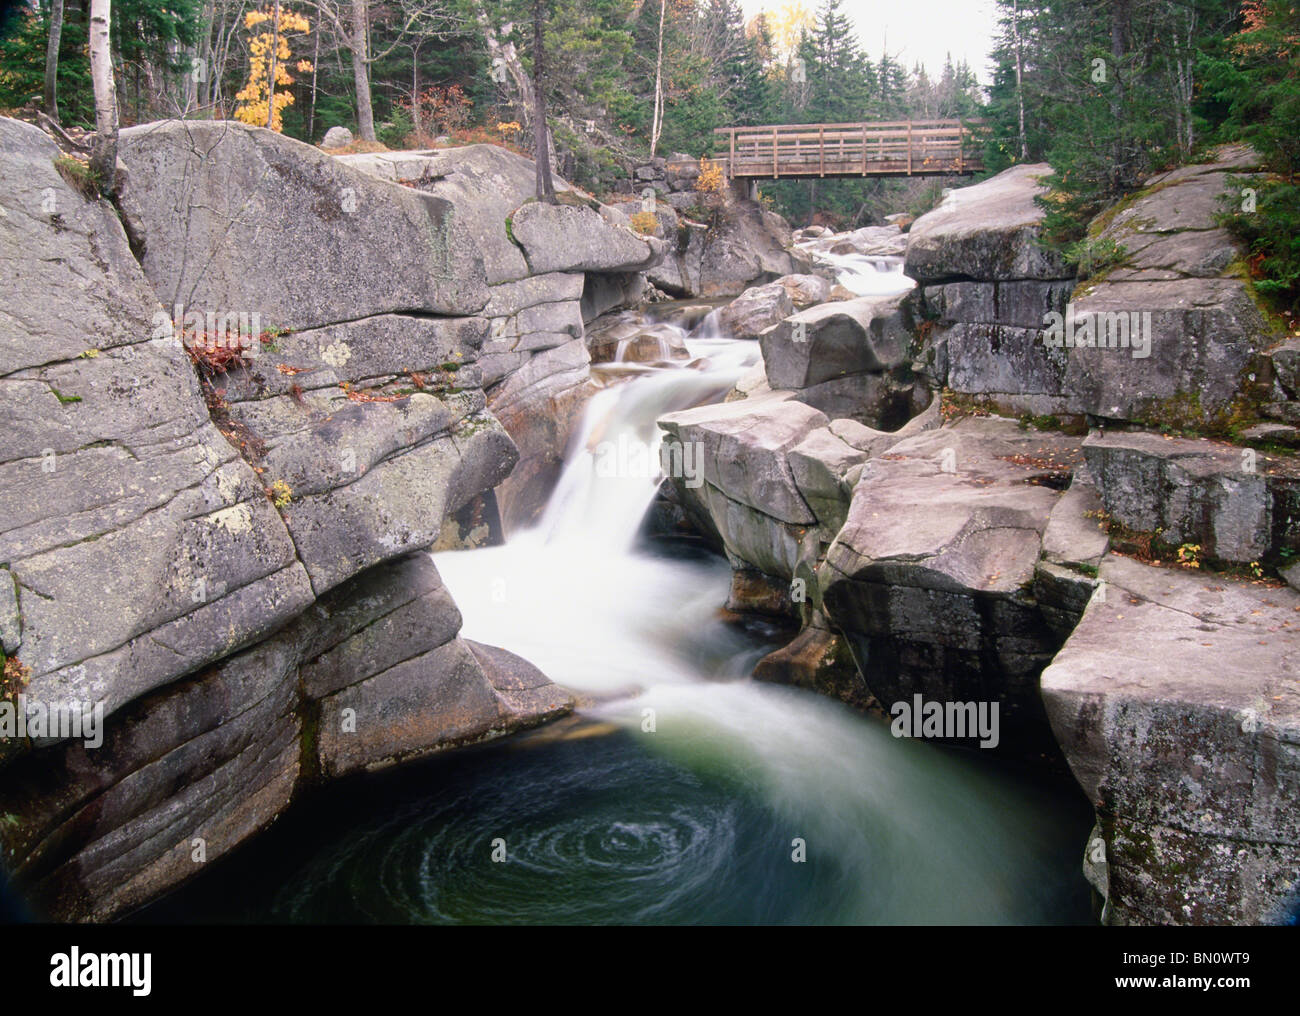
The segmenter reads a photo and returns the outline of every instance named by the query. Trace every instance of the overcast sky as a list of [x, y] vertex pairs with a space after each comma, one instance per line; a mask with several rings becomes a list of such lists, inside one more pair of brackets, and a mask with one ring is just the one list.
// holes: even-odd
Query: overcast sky
[[[993, 0], [845, 0], [843, 8], [855, 22], [859, 39], [871, 57], [878, 59], [885, 46], [909, 70], [914, 62], [920, 62], [936, 74], [942, 67], [946, 54], [951, 52], [955, 61], [965, 58], [983, 84], [989, 80], [988, 57], [996, 27], [996, 12]], [[784, 5], [785, 0], [743, 0], [747, 14], [752, 15], [765, 8], [775, 9]], [[803, 0], [807, 7], [815, 12], [819, 0]]]

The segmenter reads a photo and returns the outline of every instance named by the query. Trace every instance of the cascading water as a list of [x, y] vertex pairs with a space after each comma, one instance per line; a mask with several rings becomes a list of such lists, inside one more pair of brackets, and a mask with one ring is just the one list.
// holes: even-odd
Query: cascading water
[[890, 255], [834, 254], [809, 247], [804, 248], [818, 263], [835, 272], [838, 283], [857, 296], [891, 296], [907, 292], [915, 286], [915, 281], [904, 274], [904, 258]]
[[589, 404], [579, 439], [541, 524], [498, 547], [438, 554], [436, 562], [464, 615], [464, 636], [520, 653], [580, 697], [579, 719], [504, 743], [438, 758], [329, 797], [329, 805], [290, 820], [255, 847], [243, 870], [270, 900], [234, 911], [219, 887], [210, 887], [206, 919], [415, 922], [997, 923], [1087, 921], [1089, 908], [1076, 853], [1092, 815], [1069, 783], [1028, 776], [983, 757], [892, 737], [886, 724], [807, 692], [753, 681], [747, 674], [773, 644], [722, 619], [729, 567], [714, 557], [671, 557], [636, 547], [637, 528], [656, 490], [657, 419], [666, 412], [722, 395], [757, 355], [756, 344], [716, 340], [688, 343], [704, 369], [659, 369], [606, 389]]

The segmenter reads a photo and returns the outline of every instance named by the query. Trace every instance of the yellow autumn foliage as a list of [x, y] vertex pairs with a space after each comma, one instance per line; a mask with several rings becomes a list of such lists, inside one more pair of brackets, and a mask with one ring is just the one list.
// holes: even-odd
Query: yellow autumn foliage
[[634, 231], [642, 235], [656, 235], [658, 228], [658, 219], [654, 213], [646, 211], [639, 211], [631, 216], [631, 225]]
[[706, 158], [701, 158], [699, 162], [699, 175], [696, 181], [695, 188], [697, 192], [705, 194], [719, 194], [725, 187], [725, 177], [720, 163], [712, 162]]
[[[278, 133], [283, 130], [282, 111], [295, 100], [292, 93], [281, 88], [295, 82], [287, 69], [292, 56], [289, 43], [289, 34], [310, 34], [310, 25], [306, 18], [300, 14], [280, 7], [278, 33], [273, 28], [275, 22], [273, 12], [264, 9], [247, 12], [244, 21], [245, 27], [251, 30], [262, 24], [272, 29], [249, 36], [250, 65], [248, 82], [236, 95], [237, 105], [234, 115], [241, 122], [262, 126], [268, 125], [269, 102], [274, 106], [271, 128]], [[300, 72], [309, 72], [314, 68], [309, 60], [299, 60], [294, 67]], [[274, 84], [268, 85], [272, 53], [274, 56]]]

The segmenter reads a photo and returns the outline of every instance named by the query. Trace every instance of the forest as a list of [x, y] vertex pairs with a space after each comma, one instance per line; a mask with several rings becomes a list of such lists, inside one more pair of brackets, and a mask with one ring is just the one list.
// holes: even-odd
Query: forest
[[[112, 5], [111, 41], [122, 125], [170, 117], [242, 119], [315, 144], [335, 124], [354, 130], [358, 144], [400, 149], [487, 141], [532, 153], [536, 83], [544, 90], [548, 143], [560, 175], [597, 193], [629, 188], [632, 167], [659, 154], [711, 155], [715, 126], [954, 118], [984, 122], [989, 173], [1017, 162], [1049, 161], [1055, 171], [1048, 234], [1077, 260], [1104, 263], [1107, 251], [1090, 249], [1084, 227], [1093, 215], [1156, 170], [1180, 164], [1225, 141], [1248, 141], [1263, 155], [1274, 175], [1239, 208], [1223, 212], [1252, 248], [1254, 273], [1264, 294], [1293, 309], [1300, 287], [1300, 73], [1300, 7], [1282, 0], [997, 0], [1000, 28], [990, 67], [903, 65], [896, 53], [868, 53], [857, 38], [846, 0], [788, 1], [747, 19], [738, 0], [297, 0], [263, 4], [240, 0], [120, 0]], [[0, 49], [0, 110], [39, 106], [65, 126], [93, 126], [94, 108], [88, 50], [89, 0], [35, 0], [10, 12]], [[831, 180], [773, 182], [762, 189], [769, 203], [794, 221], [807, 222], [817, 213], [837, 224], [858, 225], [900, 209], [920, 213], [937, 201], [942, 184]], [[534, 74], [539, 42], [547, 73]]]

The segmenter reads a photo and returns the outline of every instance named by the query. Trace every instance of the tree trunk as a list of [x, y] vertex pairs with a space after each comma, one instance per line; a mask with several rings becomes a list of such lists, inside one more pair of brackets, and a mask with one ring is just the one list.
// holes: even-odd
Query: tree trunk
[[423, 132], [421, 116], [419, 65], [419, 53], [420, 45], [417, 43], [412, 46], [412, 105], [411, 109], [413, 132], [418, 144]]
[[275, 93], [279, 42], [280, 2], [276, 0], [272, 20], [272, 38], [270, 48], [268, 67], [268, 115], [267, 128], [274, 131]]
[[[507, 80], [513, 85], [517, 98], [514, 104], [525, 131], [531, 130], [535, 101], [532, 84], [523, 66], [513, 43], [501, 41], [485, 15], [480, 11], [478, 19], [494, 70], [493, 78], [505, 93]], [[497, 72], [495, 68], [500, 68], [504, 73]]]
[[58, 58], [64, 15], [63, 0], [52, 0], [50, 26], [47, 48], [44, 89], [44, 103], [47, 114], [53, 119], [57, 121], [59, 117], [57, 102], [57, 80]]
[[317, 96], [317, 81], [320, 45], [320, 33], [318, 25], [314, 41], [313, 64], [309, 111], [307, 129], [307, 139], [309, 140], [314, 137], [314, 125]]
[[114, 196], [116, 189], [116, 160], [118, 129], [118, 115], [110, 43], [111, 0], [91, 0], [89, 46], [95, 109], [97, 135], [92, 149], [91, 166], [98, 179], [101, 191], [106, 196]]
[[372, 142], [376, 141], [367, 59], [368, 53], [368, 0], [352, 0], [352, 25], [353, 33], [350, 46], [352, 57], [356, 95], [360, 139]]
[[551, 173], [548, 126], [546, 116], [546, 104], [544, 80], [545, 68], [543, 0], [534, 0], [533, 6], [534, 22], [534, 127], [536, 174], [536, 192], [538, 200], [554, 204], [556, 200]]
[[666, 0], [661, 0], [655, 80], [655, 92], [652, 131], [650, 154], [651, 160], [655, 157], [658, 143], [662, 129], [663, 115], [663, 101], [662, 72], [664, 29], [666, 9]]
[[1028, 159], [1028, 152], [1025, 122], [1025, 112], [1023, 86], [1023, 62], [1019, 18], [1018, 0], [1013, 5], [1013, 20], [1012, 20], [1016, 62], [1016, 85], [1019, 125], [1019, 139], [1020, 157], [1023, 161]]
[[1126, 128], [1125, 91], [1121, 68], [1127, 53], [1131, 12], [1129, 0], [1114, 0], [1111, 13], [1111, 51], [1113, 60], [1110, 109], [1116, 128], [1115, 140], [1112, 148], [1112, 165], [1110, 185], [1112, 195], [1117, 196], [1125, 190], [1129, 181], [1129, 157], [1128, 132]]

